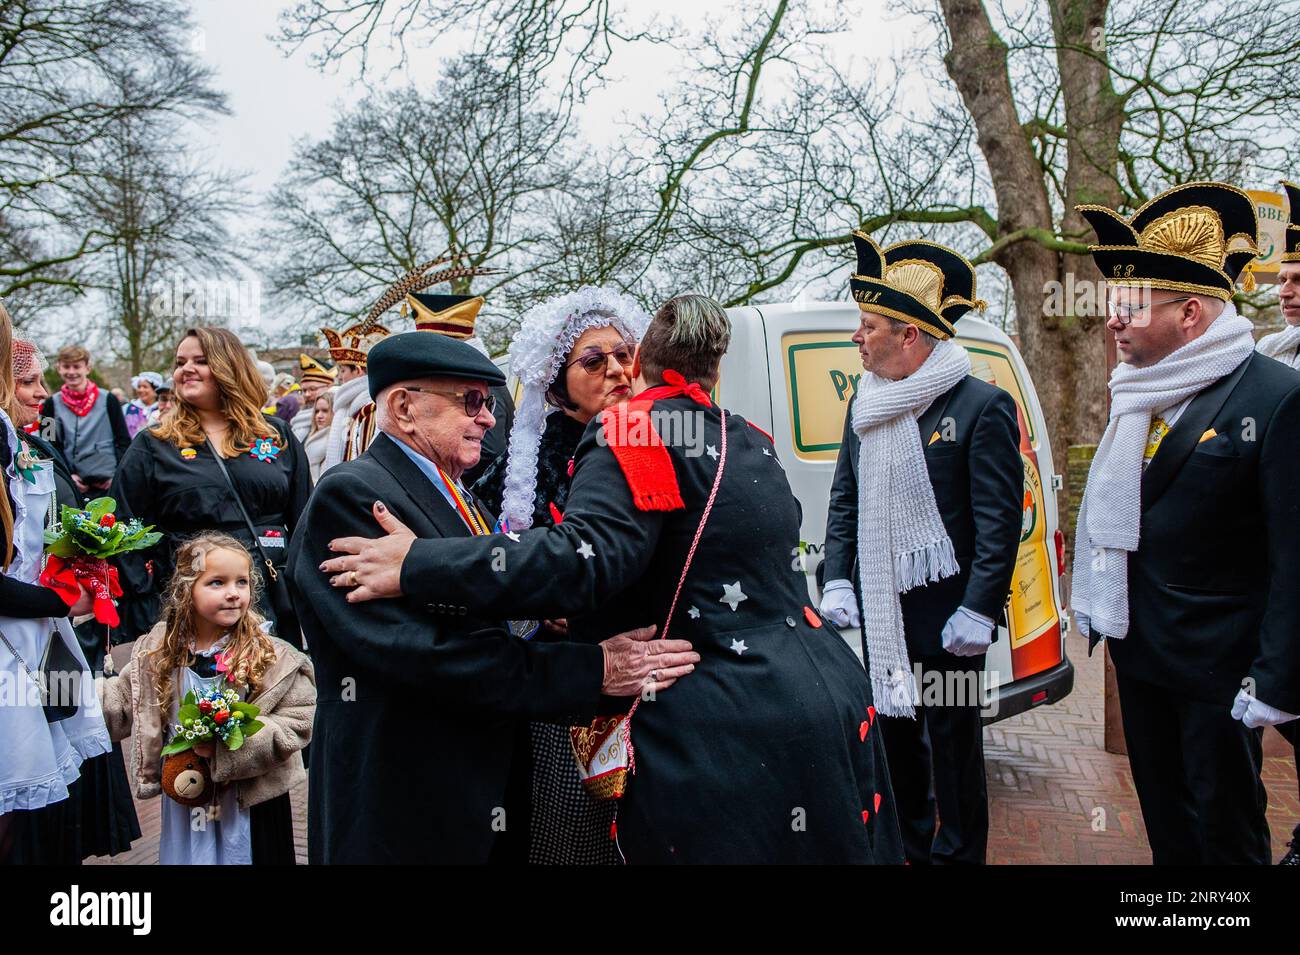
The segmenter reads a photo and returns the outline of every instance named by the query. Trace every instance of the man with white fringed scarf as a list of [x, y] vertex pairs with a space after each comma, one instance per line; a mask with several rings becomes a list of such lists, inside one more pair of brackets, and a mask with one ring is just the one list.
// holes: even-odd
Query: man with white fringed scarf
[[[862, 316], [855, 337], [865, 370], [847, 417], [828, 510], [822, 612], [839, 626], [862, 625], [864, 655], [872, 680], [907, 858], [912, 864], [985, 862], [989, 815], [983, 760], [979, 680], [1009, 592], [1020, 537], [1023, 474], [1014, 401], [1008, 393], [971, 375], [968, 353], [952, 339], [958, 317], [983, 304], [975, 298], [975, 269], [952, 249], [923, 241], [901, 242], [882, 250], [867, 234], [854, 233], [859, 266], [850, 283]], [[927, 689], [922, 699], [915, 668]]]
[[1262, 781], [1262, 726], [1282, 724], [1300, 714], [1300, 645], [1295, 630], [1300, 596], [1300, 373], [1254, 351], [1252, 326], [1232, 305], [1236, 279], [1258, 253], [1256, 209], [1246, 192], [1220, 183], [1192, 183], [1170, 189], [1139, 208], [1129, 220], [1102, 206], [1079, 206], [1100, 239], [1090, 250], [1108, 285], [1108, 327], [1115, 339], [1119, 362], [1110, 379], [1111, 414], [1089, 472], [1076, 532], [1071, 609], [1091, 647], [1105, 637], [1114, 662], [1130, 763], [1155, 864], [1268, 864], [1271, 858]]

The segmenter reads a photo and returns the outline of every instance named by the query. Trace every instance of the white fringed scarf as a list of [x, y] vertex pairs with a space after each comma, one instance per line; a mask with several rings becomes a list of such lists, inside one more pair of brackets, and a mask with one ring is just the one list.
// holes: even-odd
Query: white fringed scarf
[[1290, 366], [1294, 364], [1300, 344], [1300, 325], [1288, 325], [1284, 330], [1262, 337], [1256, 345], [1256, 350], [1264, 355], [1278, 360]]
[[1071, 604], [1082, 633], [1088, 637], [1093, 630], [1110, 639], [1124, 639], [1129, 629], [1127, 556], [1138, 548], [1140, 535], [1141, 493], [1144, 454], [1154, 414], [1173, 407], [1234, 371], [1254, 350], [1252, 323], [1238, 314], [1230, 302], [1220, 316], [1211, 323], [1203, 334], [1149, 367], [1137, 368], [1121, 362], [1110, 378], [1111, 416], [1091, 464], [1078, 517]]
[[862, 376], [852, 411], [852, 427], [860, 438], [858, 550], [863, 607], [863, 625], [875, 705], [884, 715], [914, 717], [918, 694], [907, 652], [899, 593], [959, 572], [952, 543], [940, 519], [916, 420], [936, 399], [948, 392], [970, 373], [971, 365], [965, 349], [950, 340], [939, 342], [915, 374], [894, 382], [867, 372]]

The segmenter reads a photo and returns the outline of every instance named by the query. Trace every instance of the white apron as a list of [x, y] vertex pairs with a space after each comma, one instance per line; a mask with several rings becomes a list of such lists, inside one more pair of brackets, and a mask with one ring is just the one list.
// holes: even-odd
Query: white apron
[[[50, 639], [62, 639], [83, 670], [80, 706], [75, 716], [57, 723], [47, 723], [27, 673], [5, 644], [0, 641], [0, 815], [16, 810], [33, 810], [68, 798], [67, 786], [78, 778], [82, 760], [109, 752], [111, 744], [88, 665], [67, 617], [27, 619], [4, 616], [0, 607], [0, 631], [33, 672], [37, 672]], [[5, 576], [35, 585], [41, 573], [45, 519], [56, 490], [52, 462], [44, 461], [37, 467], [34, 484], [21, 477], [12, 460], [3, 472], [14, 504], [14, 558]], [[15, 460], [22, 447], [8, 417], [0, 411], [0, 426], [4, 427]]]

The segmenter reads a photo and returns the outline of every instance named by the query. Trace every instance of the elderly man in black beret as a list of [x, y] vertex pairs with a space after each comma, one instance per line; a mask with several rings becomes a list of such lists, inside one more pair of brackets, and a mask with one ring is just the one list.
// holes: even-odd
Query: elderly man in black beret
[[602, 699], [665, 689], [699, 660], [685, 640], [652, 640], [653, 627], [623, 634], [596, 645], [530, 642], [511, 634], [506, 623], [469, 613], [464, 606], [433, 602], [418, 594], [360, 604], [347, 603], [345, 590], [333, 588], [318, 566], [331, 556], [328, 542], [342, 536], [374, 536], [392, 516], [422, 538], [468, 537], [491, 533], [492, 522], [461, 482], [463, 472], [478, 462], [483, 436], [494, 424], [491, 388], [505, 383], [495, 364], [469, 345], [443, 336], [416, 332], [388, 337], [369, 353], [369, 389], [376, 403], [378, 434], [365, 453], [328, 471], [314, 491], [291, 547], [289, 569], [316, 668], [318, 695], [312, 750], [308, 838], [311, 863], [481, 862], [502, 860], [528, 813], [507, 805], [517, 721], [530, 719], [589, 720], [602, 711]]

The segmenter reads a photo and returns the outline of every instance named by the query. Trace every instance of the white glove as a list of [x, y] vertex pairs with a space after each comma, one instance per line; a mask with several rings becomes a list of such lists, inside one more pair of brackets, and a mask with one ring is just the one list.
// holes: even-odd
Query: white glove
[[852, 583], [844, 578], [827, 582], [823, 589], [823, 594], [819, 609], [824, 616], [838, 627], [861, 627], [860, 613]]
[[959, 607], [949, 619], [942, 630], [942, 641], [943, 649], [956, 656], [963, 657], [978, 655], [987, 651], [992, 641], [994, 621], [964, 607]]
[[1238, 693], [1233, 704], [1231, 716], [1242, 721], [1246, 727], [1253, 729], [1262, 726], [1274, 726], [1300, 718], [1263, 703], [1242, 689]]

